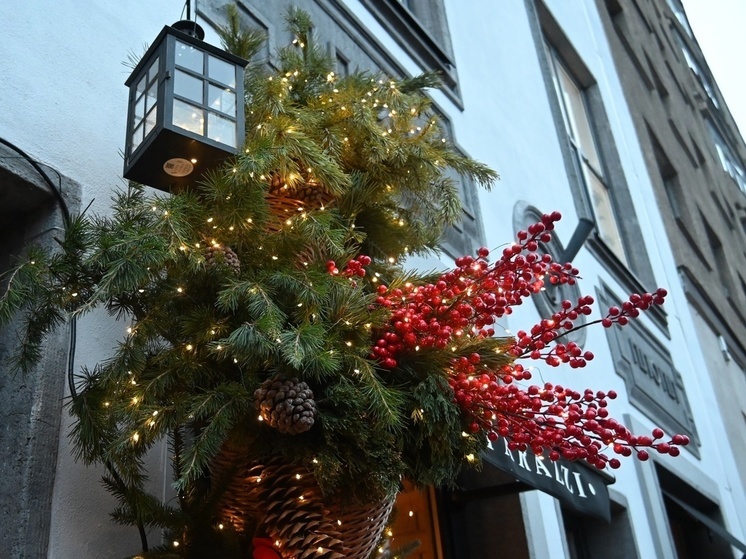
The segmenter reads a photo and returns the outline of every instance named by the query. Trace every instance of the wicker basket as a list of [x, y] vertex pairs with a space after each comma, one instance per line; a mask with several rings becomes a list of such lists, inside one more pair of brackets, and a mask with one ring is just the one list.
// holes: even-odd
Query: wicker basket
[[278, 174], [272, 174], [269, 179], [269, 190], [267, 199], [273, 219], [269, 221], [269, 230], [275, 232], [287, 225], [288, 220], [304, 212], [329, 207], [334, 201], [333, 196], [324, 190], [320, 184], [306, 172], [296, 176], [295, 180], [288, 183]]
[[[211, 469], [213, 477], [218, 483], [224, 483], [226, 489], [220, 502], [220, 521], [232, 525], [236, 531], [247, 537], [258, 536], [269, 538], [274, 544], [283, 559], [367, 559], [374, 549], [382, 534], [395, 501], [395, 494], [381, 502], [363, 505], [326, 501], [312, 473], [303, 468], [283, 463], [277, 458], [262, 463], [250, 462], [235, 451], [224, 449], [214, 461]], [[246, 533], [256, 525], [256, 534]]]

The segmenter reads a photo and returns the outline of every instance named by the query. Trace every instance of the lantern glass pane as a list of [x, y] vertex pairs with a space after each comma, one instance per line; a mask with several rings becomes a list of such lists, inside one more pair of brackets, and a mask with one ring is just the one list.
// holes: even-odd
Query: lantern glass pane
[[152, 131], [155, 126], [157, 119], [157, 106], [154, 106], [152, 110], [148, 114], [145, 119], [145, 124], [144, 135], [146, 136]]
[[137, 83], [136, 88], [136, 92], [138, 95], [144, 91], [145, 89], [146, 83], [147, 81], [145, 76], [143, 76], [143, 78]]
[[159, 66], [159, 58], [155, 58], [153, 62], [148, 71], [147, 78], [147, 82], [150, 83], [154, 81], [157, 75]]
[[157, 84], [153, 83], [147, 91], [145, 96], [146, 98], [146, 105], [145, 110], [150, 111], [152, 107], [156, 104], [157, 100]]
[[204, 124], [203, 109], [174, 98], [173, 111], [173, 119], [172, 121], [174, 125], [200, 135], [204, 135]]
[[133, 153], [141, 143], [144, 137], [143, 133], [144, 127], [142, 123], [138, 126], [137, 126], [133, 132], [130, 153]]
[[145, 111], [145, 96], [141, 95], [135, 103], [134, 113], [135, 123], [136, 125], [141, 120], [144, 115]]
[[236, 76], [235, 66], [208, 54], [208, 76], [212, 79], [229, 86], [235, 88], [236, 83], [235, 74]]
[[210, 84], [208, 94], [208, 103], [209, 107], [226, 114], [235, 118], [236, 114], [236, 96], [234, 91], [229, 89], [213, 86], [215, 85]]
[[236, 125], [234, 121], [225, 118], [213, 113], [208, 113], [208, 137], [213, 140], [230, 146], [235, 147], [236, 143]]
[[194, 101], [198, 103], [203, 103], [203, 81], [177, 69], [175, 72], [174, 94]]
[[201, 75], [204, 74], [204, 53], [200, 50], [192, 46], [177, 40], [176, 43], [176, 65], [193, 71]]

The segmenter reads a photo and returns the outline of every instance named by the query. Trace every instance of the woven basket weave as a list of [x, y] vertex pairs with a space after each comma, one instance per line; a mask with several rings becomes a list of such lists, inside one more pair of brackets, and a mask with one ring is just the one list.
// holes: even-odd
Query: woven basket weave
[[325, 500], [311, 471], [273, 459], [259, 463], [248, 461], [235, 451], [224, 449], [214, 461], [211, 470], [214, 479], [223, 481], [226, 488], [219, 506], [221, 522], [228, 523], [245, 536], [253, 536], [246, 531], [257, 525], [257, 534], [273, 541], [284, 559], [368, 559], [380, 538], [394, 504], [395, 496], [369, 505], [359, 505]]

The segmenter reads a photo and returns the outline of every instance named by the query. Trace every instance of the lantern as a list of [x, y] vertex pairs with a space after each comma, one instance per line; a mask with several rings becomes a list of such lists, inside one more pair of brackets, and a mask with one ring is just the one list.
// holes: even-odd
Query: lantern
[[218, 167], [228, 158], [237, 153], [244, 141], [243, 92], [244, 68], [249, 62], [204, 42], [204, 32], [194, 21], [181, 21], [163, 29], [125, 82], [129, 89], [128, 117], [124, 159], [124, 177], [165, 191], [177, 192], [190, 187], [207, 171]]

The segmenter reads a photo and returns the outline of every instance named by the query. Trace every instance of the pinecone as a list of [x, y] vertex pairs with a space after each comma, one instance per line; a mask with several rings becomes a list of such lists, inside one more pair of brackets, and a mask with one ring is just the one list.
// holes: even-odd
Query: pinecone
[[253, 501], [262, 515], [259, 531], [266, 534], [272, 542], [280, 542], [279, 550], [283, 559], [350, 559], [336, 524], [327, 515], [321, 492], [312, 473], [289, 464], [276, 462], [265, 465], [258, 465], [250, 470], [247, 480], [251, 482], [248, 487]]
[[254, 403], [264, 421], [281, 432], [289, 434], [298, 434], [309, 430], [313, 426], [316, 414], [316, 408], [313, 393], [306, 383], [294, 378], [289, 380], [283, 375], [277, 375], [264, 381], [254, 393]]
[[236, 275], [240, 274], [240, 262], [238, 257], [232, 249], [226, 246], [213, 245], [207, 247], [205, 250], [205, 260], [207, 268], [214, 268], [218, 266], [226, 266], [233, 269], [233, 270]]

